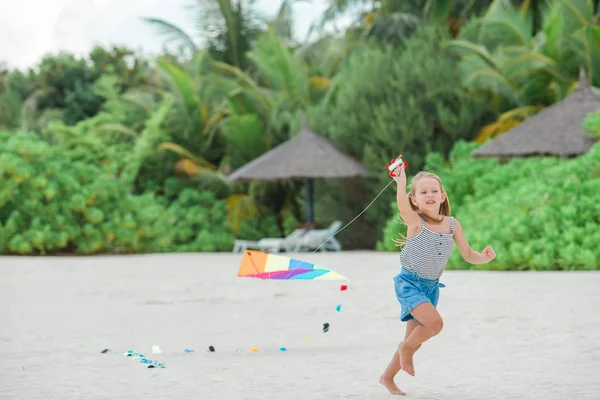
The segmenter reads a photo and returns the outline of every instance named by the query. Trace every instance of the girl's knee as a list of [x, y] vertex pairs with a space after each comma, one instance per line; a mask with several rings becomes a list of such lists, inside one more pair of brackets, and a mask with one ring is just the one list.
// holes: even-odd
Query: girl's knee
[[442, 318], [435, 318], [431, 323], [429, 327], [429, 328], [434, 336], [440, 333], [443, 328], [443, 322]]

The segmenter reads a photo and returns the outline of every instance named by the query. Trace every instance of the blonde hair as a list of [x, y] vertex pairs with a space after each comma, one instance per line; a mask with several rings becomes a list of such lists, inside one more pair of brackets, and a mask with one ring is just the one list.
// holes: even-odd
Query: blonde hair
[[[438, 182], [442, 193], [446, 195], [445, 201], [440, 204], [439, 214], [443, 216], [451, 216], [451, 212], [449, 200], [441, 180], [437, 175], [430, 172], [422, 171], [414, 176], [410, 183], [408, 196], [411, 209], [417, 213], [426, 223], [436, 224], [440, 224], [445, 218], [435, 219], [418, 209], [418, 207], [412, 202], [412, 198], [414, 198], [418, 182], [424, 178], [433, 178]], [[391, 239], [399, 246], [406, 244], [406, 237], [400, 233], [401, 240]], [[399, 215], [400, 222], [403, 223], [402, 219]]]

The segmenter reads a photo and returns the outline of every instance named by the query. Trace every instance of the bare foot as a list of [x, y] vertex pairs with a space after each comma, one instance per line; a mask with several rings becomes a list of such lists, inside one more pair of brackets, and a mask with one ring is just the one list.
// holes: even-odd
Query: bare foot
[[392, 395], [396, 395], [405, 396], [406, 394], [407, 393], [401, 391], [392, 379], [386, 378], [382, 376], [379, 380], [379, 383], [387, 389]]
[[413, 361], [413, 357], [415, 349], [408, 346], [402, 341], [398, 346], [398, 351], [400, 355], [401, 369], [413, 377], [415, 375]]

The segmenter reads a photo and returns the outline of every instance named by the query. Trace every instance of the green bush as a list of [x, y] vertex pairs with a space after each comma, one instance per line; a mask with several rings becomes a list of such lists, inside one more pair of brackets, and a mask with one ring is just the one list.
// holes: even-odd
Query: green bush
[[[425, 169], [436, 173], [441, 177], [449, 197], [453, 215], [461, 222], [467, 239], [475, 250], [479, 251], [489, 244], [496, 249], [497, 257], [492, 263], [481, 265], [472, 265], [465, 262], [456, 247], [448, 265], [448, 269], [542, 270], [600, 269], [600, 167], [600, 142], [586, 154], [573, 159], [558, 159], [553, 157], [513, 159], [504, 164], [492, 159], [470, 159], [470, 153], [476, 148], [475, 144], [460, 142], [455, 147], [451, 155], [449, 164], [445, 164], [439, 155], [432, 154]], [[377, 245], [381, 250], [399, 251], [391, 240], [406, 230], [398, 222], [396, 205], [392, 204], [395, 217], [389, 220], [384, 232], [384, 239]]]
[[227, 228], [225, 202], [217, 200], [212, 192], [201, 192], [191, 189], [184, 189], [168, 209], [166, 214], [170, 224], [169, 230], [172, 236], [172, 242], [165, 251], [178, 252], [200, 252], [231, 251], [235, 237]]
[[113, 252], [136, 253], [175, 251], [209, 251], [230, 250], [233, 244], [233, 237], [226, 226], [224, 202], [216, 200], [212, 193], [184, 189], [167, 207], [167, 201], [152, 194], [132, 195], [129, 186], [112, 175], [111, 171], [70, 157], [71, 151], [59, 146], [51, 146], [34, 134], [13, 134], [0, 131], [0, 140], [3, 144], [0, 151], [0, 254], [48, 254], [66, 252], [89, 254]]
[[150, 196], [132, 197], [119, 180], [107, 174], [99, 167], [70, 159], [65, 149], [49, 145], [34, 134], [11, 134], [4, 132], [0, 136], [3, 145], [0, 151], [0, 253], [42, 254], [66, 251], [87, 254], [110, 251], [143, 252], [159, 248], [166, 240], [161, 235], [165, 228], [164, 222], [159, 217], [165, 209]]
[[274, 237], [276, 238], [281, 236], [277, 223], [277, 216], [265, 216], [246, 219], [241, 223], [237, 237], [246, 240], [259, 240], [266, 237]]
[[582, 126], [584, 127], [585, 132], [588, 137], [595, 139], [600, 139], [600, 108], [595, 111], [588, 114], [586, 116], [582, 122]]

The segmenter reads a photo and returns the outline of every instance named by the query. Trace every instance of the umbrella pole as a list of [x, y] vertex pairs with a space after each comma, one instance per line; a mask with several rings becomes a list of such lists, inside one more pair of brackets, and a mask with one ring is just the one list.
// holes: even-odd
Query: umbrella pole
[[307, 198], [306, 203], [306, 222], [307, 230], [310, 230], [313, 222], [313, 178], [306, 178], [306, 194]]

